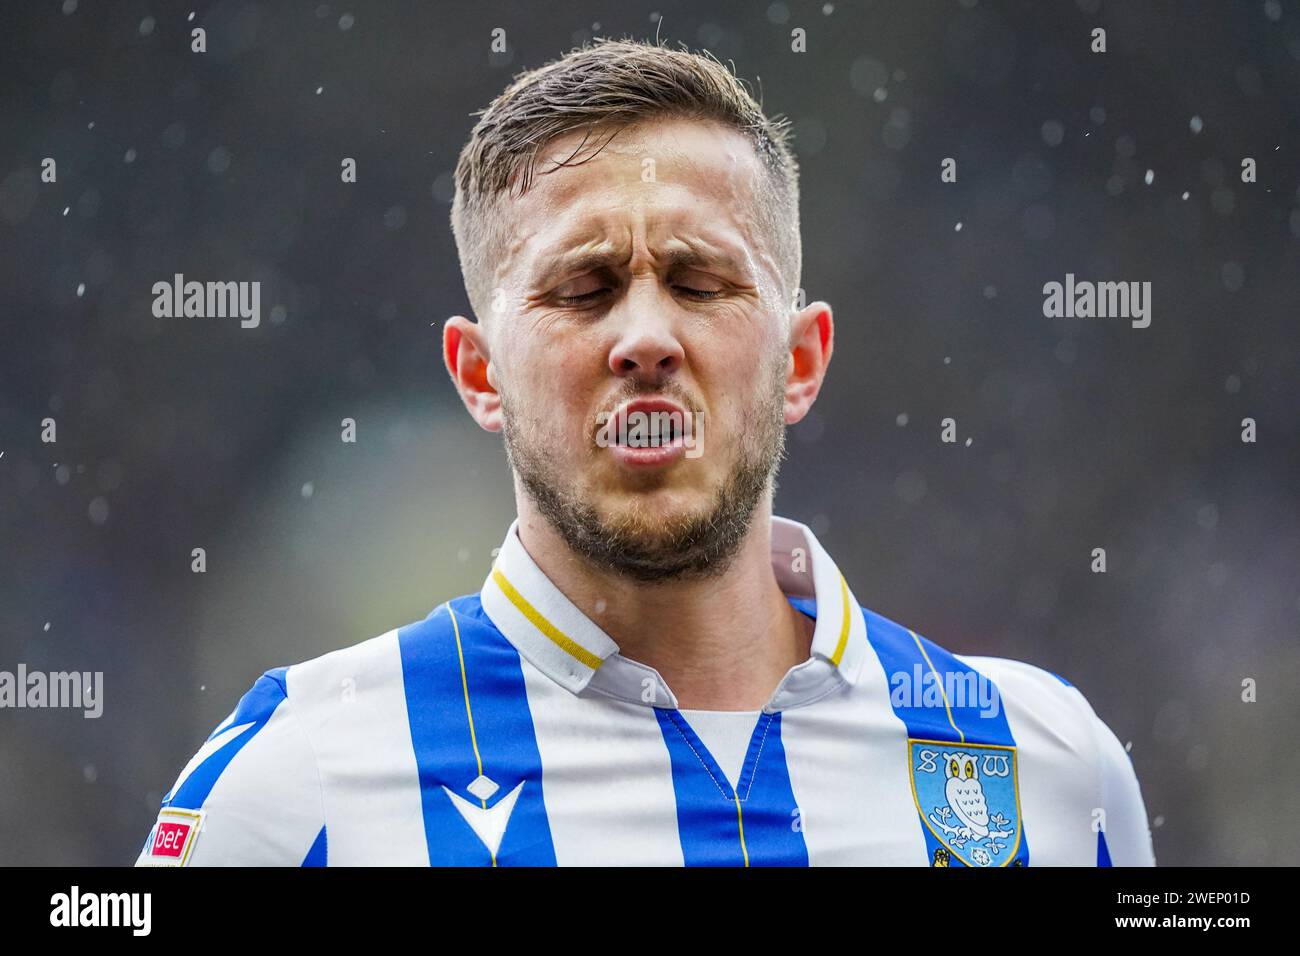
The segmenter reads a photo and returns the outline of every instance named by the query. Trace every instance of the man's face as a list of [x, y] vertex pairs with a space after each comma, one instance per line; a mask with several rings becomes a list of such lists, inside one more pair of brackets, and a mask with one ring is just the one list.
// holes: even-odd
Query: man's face
[[[762, 231], [756, 212], [758, 192], [768, 186], [758, 159], [742, 135], [713, 124], [668, 119], [623, 129], [593, 160], [556, 170], [544, 160], [528, 193], [503, 202], [512, 227], [496, 269], [494, 309], [488, 320], [492, 378], [500, 394], [506, 452], [524, 492], [571, 548], [602, 567], [648, 582], [720, 574], [739, 547], [758, 503], [768, 492], [784, 450], [784, 392], [789, 364], [788, 309], [770, 237]], [[665, 399], [690, 419], [673, 416], [693, 431], [675, 446], [640, 449], [614, 443], [621, 414], [635, 425], [638, 400]], [[552, 144], [545, 153], [556, 160], [568, 158], [582, 138], [573, 135]], [[608, 132], [590, 137], [588, 147], [606, 140]]]

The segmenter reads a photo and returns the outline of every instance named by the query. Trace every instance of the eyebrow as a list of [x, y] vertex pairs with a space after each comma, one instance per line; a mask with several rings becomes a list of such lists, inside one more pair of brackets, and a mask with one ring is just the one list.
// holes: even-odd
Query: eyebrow
[[564, 275], [578, 275], [617, 264], [625, 257], [613, 250], [571, 254], [563, 254], [551, 260], [534, 280], [533, 285], [538, 288], [543, 288]]
[[[627, 260], [622, 252], [611, 249], [605, 250], [563, 254], [550, 261], [533, 282], [534, 287], [542, 289], [563, 275], [581, 275], [598, 269], [621, 265]], [[666, 268], [696, 267], [720, 265], [740, 277], [747, 278], [751, 275], [745, 259], [720, 248], [716, 251], [704, 250], [692, 245], [675, 244], [659, 258]]]

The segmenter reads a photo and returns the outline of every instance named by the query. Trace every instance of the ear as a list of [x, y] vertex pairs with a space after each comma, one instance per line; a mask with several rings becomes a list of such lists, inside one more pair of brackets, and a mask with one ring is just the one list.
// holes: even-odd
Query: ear
[[814, 403], [822, 385], [833, 350], [833, 320], [830, 306], [825, 302], [817, 301], [794, 313], [791, 318], [789, 344], [790, 354], [785, 393], [785, 424], [792, 425], [802, 420]]
[[501, 401], [495, 382], [496, 375], [491, 360], [490, 351], [482, 325], [474, 323], [462, 316], [457, 315], [448, 319], [444, 325], [443, 346], [444, 361], [452, 381], [470, 414], [481, 427], [490, 432], [500, 431], [502, 426]]

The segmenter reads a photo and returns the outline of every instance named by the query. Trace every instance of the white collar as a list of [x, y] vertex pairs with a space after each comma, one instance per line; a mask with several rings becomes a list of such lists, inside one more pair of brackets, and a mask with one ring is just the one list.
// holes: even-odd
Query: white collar
[[[527, 660], [573, 694], [596, 692], [642, 705], [678, 707], [676, 698], [655, 669], [622, 656], [616, 642], [571, 602], [534, 562], [517, 535], [518, 518], [511, 523], [492, 569], [480, 592], [483, 609], [500, 631]], [[844, 683], [854, 684], [869, 653], [864, 615], [838, 568], [807, 526], [775, 515], [771, 520], [772, 566], [781, 590], [789, 597], [815, 598], [817, 613], [810, 658], [789, 670], [764, 708], [768, 713], [816, 701]]]

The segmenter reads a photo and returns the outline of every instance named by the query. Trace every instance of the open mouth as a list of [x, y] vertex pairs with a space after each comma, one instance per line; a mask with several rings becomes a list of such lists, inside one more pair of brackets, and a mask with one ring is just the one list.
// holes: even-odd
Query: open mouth
[[635, 469], [667, 465], [687, 455], [696, 443], [692, 439], [694, 422], [682, 406], [668, 399], [635, 399], [619, 407], [612, 415], [602, 415], [596, 441], [597, 445], [608, 448], [622, 465]]
[[679, 404], [663, 399], [640, 399], [626, 403], [616, 410], [609, 422], [611, 427], [606, 434], [607, 443], [629, 448], [650, 448], [670, 446], [682, 442], [689, 424], [686, 420], [686, 412]]

